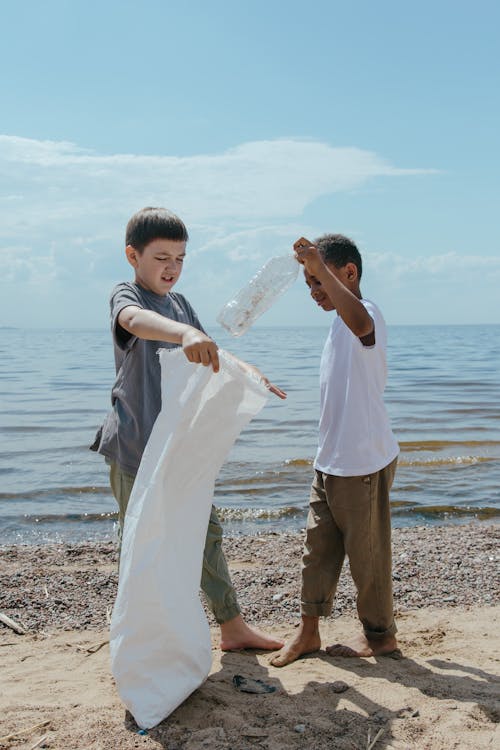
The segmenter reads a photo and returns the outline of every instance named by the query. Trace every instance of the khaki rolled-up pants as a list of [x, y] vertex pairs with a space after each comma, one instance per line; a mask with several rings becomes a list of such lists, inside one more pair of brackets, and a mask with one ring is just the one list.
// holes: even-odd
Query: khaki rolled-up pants
[[357, 612], [367, 637], [373, 639], [395, 634], [397, 629], [393, 617], [391, 531], [389, 494], [397, 465], [397, 458], [382, 470], [369, 475], [354, 477], [333, 476], [316, 471], [311, 489], [309, 510], [302, 563], [302, 581], [301, 610], [303, 615], [324, 616], [330, 614], [344, 559], [347, 554], [351, 572], [357, 591]]
[[[216, 620], [219, 624], [229, 621], [241, 613], [237, 600], [236, 593], [232, 585], [225, 557], [222, 548], [222, 528], [213, 505], [212, 505], [203, 557], [203, 565], [201, 577], [201, 588], [205, 595]], [[112, 491], [119, 508], [118, 521], [119, 527], [118, 531], [120, 548], [122, 532], [127, 508], [135, 479], [135, 476], [124, 472], [117, 463], [110, 463], [110, 482]]]

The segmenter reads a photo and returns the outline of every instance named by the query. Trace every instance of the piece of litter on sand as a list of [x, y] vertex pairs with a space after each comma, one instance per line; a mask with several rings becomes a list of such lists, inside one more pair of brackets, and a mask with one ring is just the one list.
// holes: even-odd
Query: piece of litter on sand
[[343, 681], [339, 680], [332, 683], [331, 682], [331, 687], [332, 691], [336, 693], [340, 693], [344, 692], [349, 689], [349, 685]]
[[404, 658], [402, 651], [399, 649], [395, 649], [395, 650], [384, 655], [395, 660], [400, 660]]
[[415, 718], [420, 716], [419, 711], [410, 707], [404, 707], [395, 713], [396, 718], [400, 719]]
[[138, 735], [144, 736], [148, 734], [148, 731], [145, 729], [139, 729], [137, 732]]
[[104, 640], [89, 646], [78, 644], [76, 646], [77, 651], [82, 651], [89, 655], [96, 653], [105, 645], [109, 644], [109, 640]]
[[10, 628], [15, 632], [22, 635], [26, 634], [27, 630], [21, 624], [9, 617], [4, 613], [0, 611], [0, 621], [5, 625]]
[[234, 675], [232, 680], [233, 684], [240, 692], [259, 694], [276, 692], [276, 687], [268, 684], [258, 679], [248, 678], [241, 675]]
[[241, 735], [244, 737], [252, 739], [252, 738], [257, 739], [263, 739], [269, 736], [268, 732], [259, 728], [250, 727], [240, 730]]
[[0, 743], [5, 743], [10, 740], [24, 735], [30, 735], [35, 731], [47, 726], [51, 723], [50, 719], [45, 721], [37, 724], [30, 727], [21, 729], [16, 732], [0, 737]]
[[384, 733], [384, 729], [379, 729], [379, 730], [373, 739], [371, 739], [370, 732], [368, 732], [367, 745], [367, 750], [372, 750], [377, 742], [383, 734]]
[[30, 746], [29, 750], [35, 750], [40, 747], [45, 746], [45, 741], [47, 740], [48, 736], [49, 735], [44, 735], [36, 742], [32, 745]]

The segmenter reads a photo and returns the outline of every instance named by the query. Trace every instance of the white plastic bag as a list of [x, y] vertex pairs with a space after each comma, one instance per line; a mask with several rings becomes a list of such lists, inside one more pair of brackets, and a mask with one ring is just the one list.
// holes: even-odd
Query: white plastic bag
[[264, 407], [268, 394], [264, 386], [241, 369], [229, 354], [220, 349], [220, 372], [215, 374], [212, 368], [190, 363], [180, 349], [171, 351], [163, 349], [160, 353], [162, 376], [162, 407], [145, 450], [130, 499], [124, 526], [118, 591], [111, 622], [110, 645], [112, 671], [119, 694], [141, 728], [151, 728], [165, 718], [206, 679], [211, 667], [210, 631], [199, 596], [204, 546], [216, 477], [240, 430]]

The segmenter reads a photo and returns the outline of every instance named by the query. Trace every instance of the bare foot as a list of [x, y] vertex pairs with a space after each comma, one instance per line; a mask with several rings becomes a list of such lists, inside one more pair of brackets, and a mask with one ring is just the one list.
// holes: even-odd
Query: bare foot
[[344, 644], [335, 644], [326, 648], [326, 652], [331, 656], [350, 657], [369, 657], [392, 653], [398, 649], [396, 637], [388, 635], [380, 639], [368, 639], [365, 634], [361, 634]]
[[274, 650], [281, 648], [283, 645], [283, 641], [273, 637], [253, 626], [247, 624], [240, 614], [234, 618], [220, 625], [221, 635], [220, 647], [222, 651], [228, 651], [245, 649]]
[[298, 659], [300, 656], [318, 651], [321, 646], [321, 642], [318, 625], [319, 618], [315, 617], [303, 617], [298, 633], [291, 641], [286, 643], [285, 645], [277, 655], [270, 659], [270, 664], [276, 667], [282, 667], [287, 665]]

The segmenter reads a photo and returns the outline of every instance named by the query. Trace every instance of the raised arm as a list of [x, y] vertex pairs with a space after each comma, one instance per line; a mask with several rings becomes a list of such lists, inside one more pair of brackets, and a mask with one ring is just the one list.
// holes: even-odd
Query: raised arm
[[301, 238], [294, 243], [294, 250], [298, 261], [304, 265], [307, 281], [311, 284], [318, 283], [331, 302], [334, 308], [353, 333], [362, 340], [374, 333], [374, 327], [373, 320], [360, 300], [359, 281], [356, 267], [354, 263], [347, 263], [343, 268], [336, 268], [325, 263], [317, 247], [304, 238]]
[[163, 341], [180, 345], [189, 361], [207, 366], [212, 365], [214, 372], [218, 372], [219, 366], [218, 348], [215, 342], [203, 332], [191, 326], [168, 318], [153, 311], [143, 309], [134, 305], [127, 305], [118, 315], [118, 323], [121, 327], [132, 335], [142, 339]]

